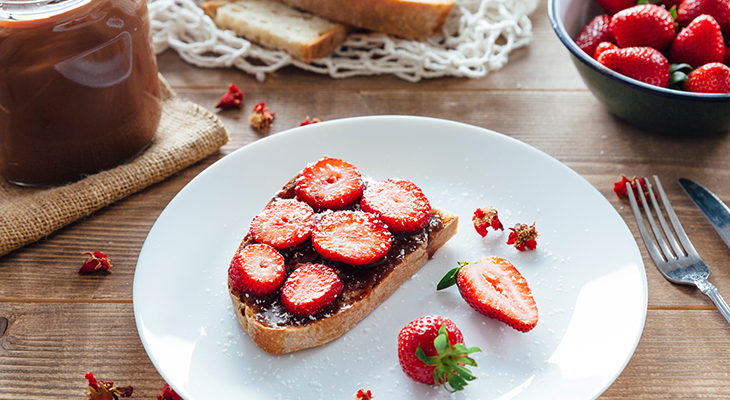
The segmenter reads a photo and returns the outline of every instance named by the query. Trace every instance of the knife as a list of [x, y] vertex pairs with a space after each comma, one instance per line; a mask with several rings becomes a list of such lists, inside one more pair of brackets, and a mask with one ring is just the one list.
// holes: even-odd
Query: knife
[[689, 179], [684, 178], [680, 178], [679, 183], [704, 214], [710, 222], [726, 244], [730, 247], [730, 208], [719, 198], [709, 190], [701, 185]]

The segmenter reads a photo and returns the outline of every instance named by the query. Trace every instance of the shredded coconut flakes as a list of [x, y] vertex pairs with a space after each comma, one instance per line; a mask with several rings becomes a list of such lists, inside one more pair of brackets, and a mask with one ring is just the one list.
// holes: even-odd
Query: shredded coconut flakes
[[423, 79], [449, 76], [475, 78], [482, 77], [505, 66], [511, 51], [529, 44], [532, 38], [532, 25], [528, 16], [537, 8], [539, 0], [458, 0], [440, 33], [434, 37], [420, 41], [410, 41], [379, 33], [355, 33], [350, 35], [342, 46], [330, 55], [316, 60], [309, 64], [295, 59], [285, 52], [266, 49], [237, 36], [231, 31], [219, 30], [199, 6], [202, 0], [151, 0], [149, 5], [154, 51], [159, 54], [170, 48], [176, 51], [185, 62], [201, 67], [235, 67], [264, 81], [266, 74], [290, 65], [309, 71], [329, 75], [334, 78], [390, 74], [410, 82], [417, 82]]

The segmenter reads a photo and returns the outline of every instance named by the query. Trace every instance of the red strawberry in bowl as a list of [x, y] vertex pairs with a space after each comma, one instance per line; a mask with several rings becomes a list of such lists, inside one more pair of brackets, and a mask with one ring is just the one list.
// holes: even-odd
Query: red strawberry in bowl
[[695, 68], [711, 62], [718, 62], [722, 63], [724, 61], [726, 49], [720, 27], [712, 16], [706, 15], [701, 15], [695, 19], [677, 35], [670, 47], [670, 60], [674, 63], [685, 63]]
[[463, 299], [473, 308], [480, 313], [503, 322], [515, 329], [522, 332], [527, 332], [533, 329], [538, 321], [538, 310], [530, 288], [527, 282], [520, 272], [507, 260], [497, 257], [484, 257], [473, 263], [460, 263], [459, 267], [453, 269], [447, 273], [437, 286], [437, 290], [442, 290], [456, 284]]
[[418, 382], [433, 385], [444, 385], [450, 392], [462, 390], [468, 382], [476, 378], [464, 365], [477, 366], [476, 362], [467, 355], [481, 350], [476, 347], [466, 348], [462, 333], [453, 321], [445, 317], [434, 315], [427, 315], [409, 322], [398, 334], [398, 354], [400, 365], [407, 376]]
[[596, 0], [597, 3], [608, 13], [612, 15], [621, 11], [625, 9], [636, 5], [637, 4], [636, 0]]
[[585, 52], [590, 55], [593, 55], [597, 46], [603, 42], [615, 43], [615, 38], [610, 28], [611, 16], [604, 14], [595, 17], [590, 21], [584, 27], [575, 39], [575, 43]]
[[730, 94], [730, 67], [721, 63], [709, 63], [695, 69], [688, 75], [688, 79], [684, 84], [684, 90], [691, 92], [706, 93], [715, 93]]
[[643, 4], [626, 9], [614, 15], [611, 21], [610, 28], [616, 40], [616, 44], [621, 48], [632, 47], [652, 47], [662, 52], [672, 41], [676, 33], [675, 23], [673, 18], [669, 11], [659, 6], [652, 4]]
[[681, 26], [688, 26], [694, 20], [701, 15], [708, 15], [712, 16], [721, 28], [723, 34], [726, 38], [730, 38], [730, 1], [726, 0], [683, 0], [677, 9], [677, 13], [676, 22]]
[[665, 88], [668, 86], [670, 77], [670, 64], [664, 55], [655, 49], [650, 47], [631, 47], [604, 51], [596, 58], [599, 63], [616, 72], [645, 83]]

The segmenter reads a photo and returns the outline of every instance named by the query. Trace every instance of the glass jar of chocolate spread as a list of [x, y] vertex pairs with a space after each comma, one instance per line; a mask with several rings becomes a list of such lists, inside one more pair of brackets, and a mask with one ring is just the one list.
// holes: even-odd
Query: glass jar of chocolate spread
[[26, 0], [0, 2], [0, 176], [14, 183], [30, 185], [58, 184], [113, 167], [135, 156], [149, 144], [155, 135], [161, 115], [161, 101], [156, 59], [151, 42], [146, 0]]

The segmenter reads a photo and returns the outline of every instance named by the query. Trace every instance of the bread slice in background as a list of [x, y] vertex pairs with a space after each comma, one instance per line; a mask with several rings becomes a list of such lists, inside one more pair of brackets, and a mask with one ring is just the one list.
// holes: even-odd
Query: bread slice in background
[[422, 39], [431, 37], [439, 33], [443, 26], [455, 3], [455, 0], [281, 0], [285, 3], [295, 8], [309, 11], [317, 15], [346, 24], [361, 28], [387, 33], [407, 39]]
[[301, 11], [274, 0], [238, 0], [234, 1], [216, 0], [203, 3], [201, 7], [207, 15], [211, 17], [218, 28], [233, 31], [236, 35], [265, 47], [284, 51], [296, 58], [308, 63], [315, 59], [326, 56], [339, 47], [346, 39], [348, 32], [348, 27], [342, 23], [338, 23], [305, 11]]

